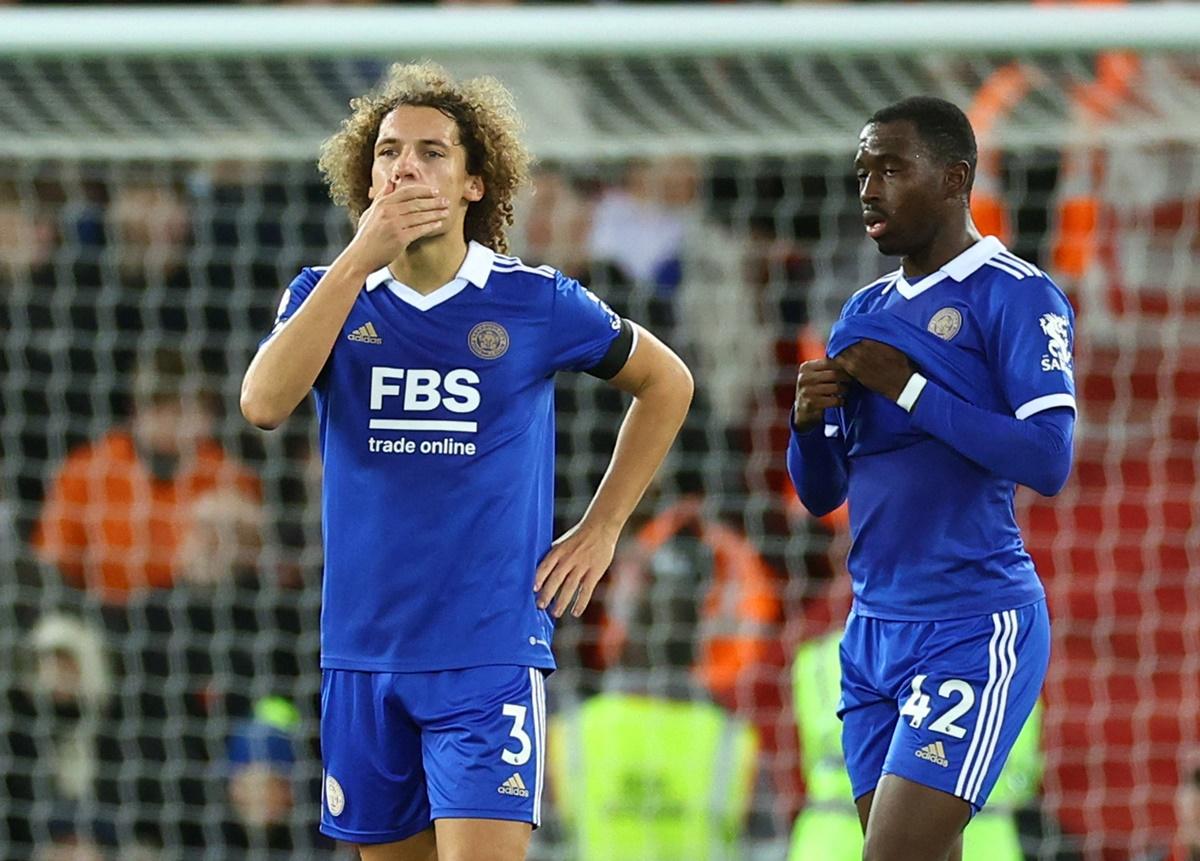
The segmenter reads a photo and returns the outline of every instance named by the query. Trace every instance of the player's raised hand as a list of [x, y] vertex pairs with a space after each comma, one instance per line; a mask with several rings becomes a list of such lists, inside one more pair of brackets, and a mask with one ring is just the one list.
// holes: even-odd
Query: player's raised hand
[[864, 386], [894, 401], [898, 399], [915, 369], [906, 355], [897, 349], [877, 341], [866, 339], [850, 346], [833, 360], [843, 370]]
[[824, 358], [805, 362], [800, 365], [797, 378], [793, 422], [797, 431], [810, 430], [822, 421], [825, 409], [838, 407], [842, 405], [850, 377], [833, 359]]
[[561, 617], [574, 597], [573, 616], [581, 616], [591, 599], [597, 584], [609, 567], [614, 556], [619, 531], [589, 527], [580, 522], [557, 539], [538, 567], [535, 575], [534, 590], [538, 595], [538, 606], [544, 609], [555, 603], [551, 611], [556, 618]]
[[386, 265], [402, 255], [413, 242], [442, 228], [449, 217], [449, 202], [430, 186], [414, 184], [398, 185], [390, 178], [384, 188], [359, 219], [358, 228], [350, 247], [363, 263], [373, 271]]

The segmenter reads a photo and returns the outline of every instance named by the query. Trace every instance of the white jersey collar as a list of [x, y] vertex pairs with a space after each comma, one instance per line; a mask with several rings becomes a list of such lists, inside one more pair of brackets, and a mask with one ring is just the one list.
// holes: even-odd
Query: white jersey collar
[[910, 284], [901, 273], [893, 285], [905, 299], [912, 299], [947, 278], [960, 283], [973, 274], [990, 260], [1007, 250], [1002, 242], [994, 236], [986, 236], [935, 271]]
[[406, 284], [397, 280], [386, 266], [368, 275], [365, 281], [365, 288], [369, 293], [384, 283], [392, 293], [405, 302], [421, 310], [427, 310], [455, 296], [470, 283], [481, 290], [485, 287], [492, 268], [495, 252], [472, 239], [463, 262], [452, 280], [428, 294], [422, 294]]

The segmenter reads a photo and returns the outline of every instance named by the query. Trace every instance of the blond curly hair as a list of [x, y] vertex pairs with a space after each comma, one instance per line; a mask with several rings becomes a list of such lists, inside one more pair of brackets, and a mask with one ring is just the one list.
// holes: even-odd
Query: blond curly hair
[[483, 179], [484, 197], [468, 205], [464, 227], [465, 239], [477, 241], [503, 254], [508, 252], [507, 229], [513, 224], [515, 195], [528, 182], [532, 157], [520, 137], [524, 127], [508, 90], [494, 78], [482, 77], [459, 83], [443, 68], [433, 63], [393, 64], [381, 87], [350, 102], [352, 113], [343, 123], [339, 131], [323, 143], [318, 165], [328, 185], [332, 201], [346, 207], [354, 224], [371, 203], [368, 196], [376, 137], [383, 119], [398, 106], [434, 107], [456, 122], [466, 154], [466, 172]]

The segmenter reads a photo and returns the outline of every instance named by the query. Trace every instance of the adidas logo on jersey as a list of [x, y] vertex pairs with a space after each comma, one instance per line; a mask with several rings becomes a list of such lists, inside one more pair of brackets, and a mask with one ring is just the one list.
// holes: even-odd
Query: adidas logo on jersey
[[498, 793], [526, 798], [531, 796], [524, 782], [519, 773], [515, 773], [497, 788]]
[[372, 322], [368, 322], [354, 330], [347, 336], [348, 340], [352, 341], [378, 345], [383, 343], [382, 339], [377, 333]]
[[949, 762], [945, 755], [944, 747], [942, 741], [936, 741], [916, 750], [915, 755], [944, 768], [949, 766]]

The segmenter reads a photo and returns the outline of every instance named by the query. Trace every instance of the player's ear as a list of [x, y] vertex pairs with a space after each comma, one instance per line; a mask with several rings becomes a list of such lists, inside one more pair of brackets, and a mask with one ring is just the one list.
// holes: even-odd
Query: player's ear
[[954, 198], [966, 195], [969, 188], [971, 173], [970, 165], [965, 161], [959, 161], [951, 164], [946, 168], [945, 177], [947, 196]]
[[464, 190], [464, 195], [465, 199], [471, 202], [478, 202], [484, 196], [485, 190], [482, 177], [478, 176], [468, 175]]

